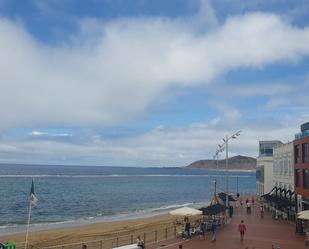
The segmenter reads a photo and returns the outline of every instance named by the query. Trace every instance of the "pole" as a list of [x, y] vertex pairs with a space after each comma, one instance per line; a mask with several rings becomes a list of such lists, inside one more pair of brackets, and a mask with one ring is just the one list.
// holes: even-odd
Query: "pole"
[[[218, 161], [219, 153], [218, 150], [216, 156], [217, 156], [216, 165], [217, 163], [216, 167], [217, 165], [217, 171], [216, 176], [218, 174], [219, 166], [218, 165]], [[217, 176], [215, 179], [215, 186], [214, 197], [216, 197], [216, 184], [217, 184], [216, 180]]]
[[227, 135], [226, 137], [226, 141], [225, 139], [226, 145], [226, 208], [230, 207], [229, 206], [228, 197], [228, 139], [229, 139]]
[[237, 183], [237, 196], [239, 194], [239, 190], [238, 185], [239, 182], [237, 181], [239, 180], [238, 177], [239, 176], [236, 177]]
[[214, 182], [214, 188], [215, 186], [214, 191], [214, 196], [216, 196], [216, 179]]
[[31, 203], [31, 199], [29, 202], [29, 208], [28, 219], [26, 233], [25, 245], [25, 249], [27, 249], [28, 237], [30, 223], [31, 213], [32, 204]]
[[[218, 159], [219, 153], [218, 151], [216, 155], [217, 159], [216, 161], [217, 171], [218, 171], [219, 168], [218, 163]], [[217, 172], [217, 173], [218, 173], [219, 172]]]

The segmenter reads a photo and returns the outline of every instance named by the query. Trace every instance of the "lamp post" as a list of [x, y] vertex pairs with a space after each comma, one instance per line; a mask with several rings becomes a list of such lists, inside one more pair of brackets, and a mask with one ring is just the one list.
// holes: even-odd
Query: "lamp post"
[[[217, 172], [219, 167], [218, 164], [218, 157], [220, 152], [222, 152], [222, 150], [217, 149], [215, 155], [213, 157], [214, 160], [216, 160], [216, 166]], [[214, 182], [215, 189], [214, 192], [214, 196], [216, 196], [216, 187], [217, 181], [215, 177]]]
[[[218, 172], [219, 166], [218, 161], [219, 153], [224, 151], [224, 148], [221, 148], [219, 144], [219, 149], [217, 149], [215, 155], [213, 157], [214, 160], [216, 160], [216, 168]], [[216, 177], [214, 181], [215, 183], [215, 197], [216, 195], [216, 182], [217, 184]]]
[[226, 169], [225, 167], [226, 173], [226, 205], [227, 209], [229, 207], [228, 194], [228, 144], [229, 140], [234, 139], [235, 139], [240, 135], [241, 131], [240, 129], [239, 131], [230, 136], [227, 135], [224, 139], [223, 137], [223, 144], [221, 145], [219, 145], [219, 150], [223, 151], [225, 147], [226, 155]]

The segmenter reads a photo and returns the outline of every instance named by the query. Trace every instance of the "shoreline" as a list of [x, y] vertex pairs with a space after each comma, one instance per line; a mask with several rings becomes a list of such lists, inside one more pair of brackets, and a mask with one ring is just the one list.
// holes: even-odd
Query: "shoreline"
[[[173, 205], [165, 206], [157, 208], [151, 208], [134, 212], [122, 213], [117, 214], [109, 216], [86, 217], [69, 220], [49, 222], [31, 223], [29, 228], [29, 232], [36, 232], [47, 231], [57, 229], [66, 229], [103, 223], [118, 222], [124, 222], [133, 220], [144, 219], [150, 218], [163, 215], [168, 215], [169, 211], [179, 208], [184, 207], [189, 207], [198, 208], [209, 205], [209, 201], [204, 201], [206, 202], [177, 204]], [[27, 224], [10, 224], [6, 225], [0, 225], [0, 238], [3, 236], [12, 236], [24, 233], [26, 230]]]
[[236, 169], [227, 169], [229, 170], [221, 169], [216, 169], [200, 168], [193, 168], [183, 167], [183, 169], [187, 169], [192, 170], [190, 169], [199, 170], [213, 171], [222, 172], [226, 172], [224, 171], [230, 172], [234, 172], [247, 173], [251, 173], [256, 172], [256, 169], [247, 170], [239, 169], [240, 170]]

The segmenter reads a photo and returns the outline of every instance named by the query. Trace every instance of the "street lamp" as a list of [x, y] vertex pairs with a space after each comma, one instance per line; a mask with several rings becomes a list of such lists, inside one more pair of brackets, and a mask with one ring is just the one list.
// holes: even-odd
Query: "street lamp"
[[239, 131], [230, 136], [225, 136], [227, 137], [223, 138], [223, 144], [221, 145], [219, 145], [219, 149], [217, 150], [221, 150], [223, 151], [225, 147], [226, 155], [226, 187], [226, 205], [227, 209], [229, 207], [228, 196], [228, 171], [227, 173], [228, 167], [228, 144], [229, 140], [234, 139], [235, 139], [240, 135], [241, 131], [240, 129]]

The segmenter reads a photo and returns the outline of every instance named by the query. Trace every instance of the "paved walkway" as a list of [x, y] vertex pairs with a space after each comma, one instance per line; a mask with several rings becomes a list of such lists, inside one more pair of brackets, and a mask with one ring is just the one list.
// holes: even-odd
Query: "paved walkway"
[[[211, 242], [210, 235], [206, 235], [206, 240], [201, 240], [197, 237], [193, 239], [185, 241], [175, 240], [154, 245], [147, 246], [147, 249], [163, 248], [174, 249], [178, 248], [179, 244], [183, 244], [183, 249], [200, 249], [204, 248], [229, 249], [271, 249], [273, 245], [279, 245], [281, 249], [296, 249], [307, 248], [304, 243], [304, 236], [295, 233], [295, 224], [292, 222], [272, 219], [270, 214], [266, 210], [264, 219], [261, 220], [258, 206], [255, 206], [251, 215], [247, 215], [245, 208], [234, 208], [234, 215], [229, 224], [219, 229], [218, 230], [216, 242]], [[238, 225], [243, 219], [247, 227], [247, 231], [243, 242], [240, 241], [240, 236], [238, 230]]]

